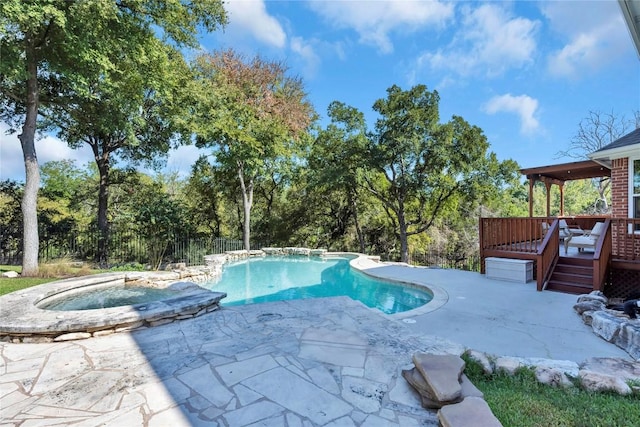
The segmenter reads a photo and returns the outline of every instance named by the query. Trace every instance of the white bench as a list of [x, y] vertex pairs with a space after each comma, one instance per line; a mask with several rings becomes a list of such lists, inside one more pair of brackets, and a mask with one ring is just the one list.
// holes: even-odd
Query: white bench
[[531, 260], [510, 259], [506, 258], [489, 257], [485, 259], [485, 270], [487, 278], [525, 283], [533, 280], [533, 261]]

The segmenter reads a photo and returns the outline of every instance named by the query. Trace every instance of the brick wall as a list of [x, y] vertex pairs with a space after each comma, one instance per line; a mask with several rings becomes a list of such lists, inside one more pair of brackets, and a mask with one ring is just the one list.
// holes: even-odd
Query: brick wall
[[628, 186], [629, 180], [629, 162], [628, 158], [621, 158], [612, 161], [611, 178], [612, 204], [612, 217], [617, 218], [628, 218], [629, 194]]

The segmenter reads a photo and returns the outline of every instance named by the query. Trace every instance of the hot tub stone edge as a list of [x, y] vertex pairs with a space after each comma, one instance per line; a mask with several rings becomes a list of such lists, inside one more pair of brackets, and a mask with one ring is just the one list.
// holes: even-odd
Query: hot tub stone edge
[[[82, 339], [159, 325], [199, 316], [218, 309], [220, 300], [226, 297], [226, 293], [214, 292], [198, 287], [196, 283], [206, 280], [210, 277], [210, 271], [206, 267], [201, 271], [192, 268], [190, 275], [181, 274], [177, 278], [174, 272], [129, 272], [107, 273], [52, 282], [0, 296], [0, 342], [41, 343]], [[193, 280], [194, 287], [186, 287], [186, 293], [176, 297], [138, 305], [107, 308], [94, 310], [58, 311], [40, 309], [36, 306], [41, 300], [54, 294], [88, 286], [97, 286], [121, 280], [126, 284], [133, 282], [137, 284], [146, 283], [150, 286], [161, 287], [170, 286], [177, 281]]]

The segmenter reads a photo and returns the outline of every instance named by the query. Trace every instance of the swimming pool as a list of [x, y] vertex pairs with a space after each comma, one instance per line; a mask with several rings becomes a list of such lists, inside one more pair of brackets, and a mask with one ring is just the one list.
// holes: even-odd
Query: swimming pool
[[351, 268], [349, 264], [349, 258], [339, 257], [321, 258], [317, 257], [277, 256], [269, 256], [260, 258], [253, 258], [225, 265], [221, 277], [216, 280], [201, 284], [202, 287], [227, 294], [221, 305], [230, 306], [286, 300], [340, 296], [346, 296], [363, 303], [369, 307], [377, 309], [387, 314], [399, 313], [417, 308], [431, 301], [433, 294], [428, 291], [396, 283], [387, 282], [370, 277]]

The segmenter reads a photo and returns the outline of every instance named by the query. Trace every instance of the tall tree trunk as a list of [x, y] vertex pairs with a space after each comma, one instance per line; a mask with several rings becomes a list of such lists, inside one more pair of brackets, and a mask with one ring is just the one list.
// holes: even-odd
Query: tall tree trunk
[[109, 236], [108, 208], [109, 190], [109, 178], [110, 168], [109, 155], [104, 153], [99, 155], [98, 150], [94, 147], [94, 153], [100, 176], [98, 202], [98, 229], [99, 233], [98, 244], [98, 251], [96, 255], [96, 261], [101, 268], [108, 268]]
[[399, 238], [400, 242], [401, 262], [409, 263], [408, 240], [406, 219], [403, 212], [402, 208], [398, 211], [398, 216]]
[[238, 165], [238, 175], [242, 192], [243, 210], [243, 241], [245, 250], [250, 251], [250, 233], [251, 229], [250, 224], [250, 217], [253, 199], [254, 182], [253, 178], [249, 178], [248, 186], [245, 182], [243, 164], [239, 162]]
[[22, 148], [25, 167], [25, 184], [21, 207], [23, 216], [23, 247], [22, 276], [36, 276], [38, 272], [38, 261], [39, 243], [37, 209], [37, 200], [40, 180], [40, 176], [35, 147], [35, 140], [36, 126], [39, 103], [39, 89], [37, 79], [37, 60], [35, 47], [32, 42], [26, 51], [28, 76], [27, 85], [27, 99], [25, 121], [19, 138]]
[[349, 195], [354, 221], [355, 226], [360, 248], [360, 253], [365, 254], [365, 243], [364, 236], [361, 229], [359, 222], [359, 218], [358, 214], [356, 197], [350, 191]]

